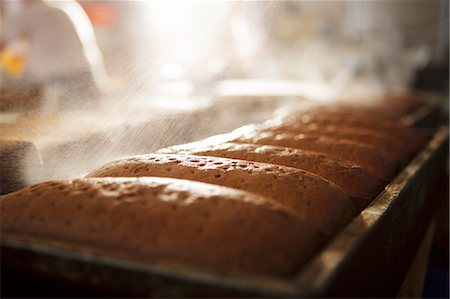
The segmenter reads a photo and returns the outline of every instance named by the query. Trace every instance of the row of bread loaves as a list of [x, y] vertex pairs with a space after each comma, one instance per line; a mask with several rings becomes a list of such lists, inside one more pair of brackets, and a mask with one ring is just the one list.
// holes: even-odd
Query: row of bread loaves
[[249, 132], [210, 145], [166, 148], [152, 154], [128, 157], [109, 163], [92, 171], [85, 179], [54, 181], [38, 184], [0, 197], [1, 233], [34, 235], [45, 240], [56, 240], [87, 246], [100, 253], [115, 254], [140, 261], [180, 267], [189, 267], [224, 274], [291, 275], [375, 198], [384, 187], [425, 144], [426, 138], [419, 130], [402, 125], [398, 120], [424, 105], [419, 99], [409, 96], [385, 97], [362, 107], [346, 103], [316, 107], [294, 113], [280, 120], [268, 122]]

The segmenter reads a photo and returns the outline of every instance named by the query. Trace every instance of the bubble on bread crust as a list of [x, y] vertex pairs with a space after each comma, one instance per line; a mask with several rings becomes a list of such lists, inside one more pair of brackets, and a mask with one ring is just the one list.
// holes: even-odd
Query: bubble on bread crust
[[185, 197], [184, 191], [182, 194], [178, 193], [173, 190], [163, 190], [165, 191], [159, 194], [159, 198], [160, 200], [169, 202], [174, 201], [180, 200], [180, 198]]
[[211, 218], [211, 213], [207, 211], [204, 211], [202, 214], [203, 219], [208, 220]]
[[199, 234], [203, 233], [204, 229], [202, 225], [197, 225], [196, 228], [196, 233]]
[[102, 184], [103, 191], [104, 190], [111, 191], [115, 191], [119, 190], [120, 186], [118, 183], [113, 182], [110, 182]]
[[65, 224], [67, 227], [71, 227], [72, 225], [72, 221], [71, 220], [67, 220], [66, 219]]
[[68, 187], [64, 185], [59, 185], [57, 188], [57, 189], [62, 191], [66, 189]]

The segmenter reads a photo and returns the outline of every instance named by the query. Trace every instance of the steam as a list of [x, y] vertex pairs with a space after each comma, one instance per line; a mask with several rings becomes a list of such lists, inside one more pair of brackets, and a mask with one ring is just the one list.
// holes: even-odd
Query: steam
[[[39, 149], [44, 165], [44, 171], [28, 173], [29, 182], [80, 176], [115, 158], [154, 151], [162, 147], [194, 141], [214, 134], [225, 133], [245, 124], [263, 121], [304, 102], [306, 98], [324, 102], [343, 95], [380, 92], [405, 88], [416, 62], [417, 48], [405, 49], [398, 26], [391, 20], [373, 24], [358, 31], [360, 19], [356, 18], [362, 12], [368, 13], [371, 5], [358, 2], [268, 2], [126, 1], [108, 2], [126, 15], [112, 34], [97, 30], [98, 45], [94, 43], [92, 27], [84, 26], [87, 17], [76, 6], [57, 1], [45, 1], [71, 18], [75, 33], [84, 45], [83, 54], [91, 67], [84, 73], [59, 75], [55, 82], [43, 82], [43, 112], [34, 117], [44, 123], [55, 118], [38, 133], [29, 134], [25, 132], [2, 133], [3, 137], [11, 139], [19, 137], [33, 142]], [[37, 79], [29, 74], [22, 79], [36, 84]], [[384, 51], [380, 45], [392, 45], [389, 51]]]

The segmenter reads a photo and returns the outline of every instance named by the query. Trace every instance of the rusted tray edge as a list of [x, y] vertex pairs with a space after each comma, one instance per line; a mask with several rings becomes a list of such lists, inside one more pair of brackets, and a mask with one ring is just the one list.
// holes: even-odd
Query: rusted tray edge
[[[447, 126], [442, 126], [438, 130], [428, 144], [408, 165], [376, 198], [368, 207], [364, 210], [342, 231], [330, 242], [301, 270], [296, 279], [300, 289], [307, 291], [303, 295], [310, 297], [318, 297], [327, 288], [343, 266], [350, 260], [354, 253], [358, 250], [375, 227], [384, 221], [383, 217], [393, 206], [400, 198], [402, 191], [420, 171], [424, 171], [424, 167], [437, 152], [444, 149], [448, 140], [449, 131]], [[362, 221], [366, 226], [364, 230], [360, 228]]]

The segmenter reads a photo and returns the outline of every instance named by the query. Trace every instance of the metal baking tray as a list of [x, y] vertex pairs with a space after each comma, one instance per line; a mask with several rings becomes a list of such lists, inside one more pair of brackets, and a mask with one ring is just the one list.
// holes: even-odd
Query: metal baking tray
[[434, 212], [439, 203], [433, 193], [441, 172], [445, 167], [445, 159], [448, 152], [448, 127], [442, 126], [435, 131], [427, 145], [379, 195], [371, 204], [292, 277], [243, 276], [223, 276], [174, 265], [155, 264], [136, 260], [131, 256], [122, 256], [109, 251], [96, 251], [88, 247], [6, 233], [1, 236], [1, 281], [3, 296], [32, 297], [79, 297], [83, 296], [96, 297], [278, 297], [391, 297], [395, 295], [405, 275]]

